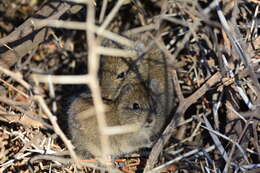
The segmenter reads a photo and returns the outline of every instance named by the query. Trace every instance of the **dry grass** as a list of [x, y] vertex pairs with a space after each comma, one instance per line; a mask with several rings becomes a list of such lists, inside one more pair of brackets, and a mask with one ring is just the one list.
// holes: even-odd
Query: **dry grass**
[[[0, 100], [0, 172], [73, 172], [77, 171], [88, 172], [193, 172], [245, 172], [250, 170], [258, 172], [260, 157], [259, 137], [260, 93], [260, 65], [259, 9], [260, 3], [254, 0], [242, 1], [233, 0], [195, 1], [141, 1], [137, 0], [132, 2], [120, 0], [116, 1], [110, 1], [104, 0], [100, 2], [88, 1], [73, 2], [84, 3], [80, 5], [61, 2], [62, 8], [57, 7], [58, 2], [42, 3], [28, 0], [23, 3], [19, 2], [0, 2], [0, 10], [7, 9], [0, 21], [0, 69], [1, 73]], [[122, 133], [119, 127], [108, 127], [106, 122], [105, 109], [101, 96], [98, 78], [100, 55], [108, 55], [126, 57], [136, 56], [137, 51], [103, 47], [100, 43], [103, 38], [112, 40], [124, 46], [133, 46], [134, 42], [124, 37], [118, 33], [130, 34], [137, 33], [142, 31], [150, 32], [153, 42], [164, 52], [172, 66], [172, 71], [175, 88], [177, 105], [163, 133], [148, 155], [141, 153], [124, 158], [113, 160], [109, 159], [109, 136]], [[69, 97], [76, 95], [81, 85], [88, 86], [93, 98], [99, 129], [101, 133], [102, 153], [101, 166], [92, 160], [79, 160], [69, 139], [66, 134], [66, 109]], [[40, 20], [36, 14], [22, 25], [15, 26], [12, 20], [22, 23], [19, 18], [19, 14], [27, 18], [34, 9], [38, 10], [37, 14], [44, 14], [44, 18]], [[58, 9], [51, 14], [47, 6], [51, 4]], [[119, 22], [119, 26], [115, 28], [110, 26]], [[13, 14], [6, 13], [11, 10], [15, 10]], [[44, 6], [43, 11], [39, 10], [39, 6]], [[127, 127], [123, 127], [127, 133]], [[5, 25], [9, 24], [11, 29]]]

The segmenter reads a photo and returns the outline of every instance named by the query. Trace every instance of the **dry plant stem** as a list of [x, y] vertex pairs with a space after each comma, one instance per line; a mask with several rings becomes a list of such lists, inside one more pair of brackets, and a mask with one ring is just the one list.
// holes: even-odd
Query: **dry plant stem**
[[190, 105], [194, 103], [208, 91], [208, 89], [217, 83], [221, 81], [221, 74], [218, 72], [217, 72], [209, 78], [205, 84], [204, 84], [193, 94], [187, 98], [184, 98], [183, 102], [181, 102], [174, 115], [173, 118], [167, 127], [164, 131], [161, 138], [159, 139], [153, 147], [147, 162], [144, 172], [149, 172], [154, 165], [157, 161], [159, 155], [163, 148], [163, 147], [167, 142], [173, 133], [178, 123], [179, 115], [183, 114], [189, 107]]
[[28, 90], [32, 87], [27, 83], [27, 82], [22, 79], [22, 77], [21, 73], [15, 73], [11, 71], [0, 66], [0, 71], [14, 79], [14, 80], [18, 82]]
[[250, 34], [252, 38], [255, 33], [256, 35], [257, 30], [256, 28], [257, 18], [258, 13], [260, 6], [260, 4], [258, 4], [255, 10], [255, 12], [253, 18], [252, 24], [250, 30]]
[[[172, 72], [174, 87], [175, 87], [175, 91], [176, 91], [179, 102], [180, 103], [182, 103], [184, 101], [184, 97], [182, 92], [178, 81], [179, 81], [178, 78], [176, 70], [173, 70]], [[181, 140], [184, 137], [186, 129], [187, 126], [183, 125], [185, 126], [181, 126], [177, 133], [176, 138], [177, 139]], [[184, 121], [184, 116], [182, 115], [180, 115], [180, 117], [179, 121], [182, 122]]]
[[172, 71], [173, 77], [173, 81], [177, 95], [178, 98], [180, 103], [183, 102], [184, 98], [181, 88], [179, 84], [179, 82], [176, 70], [174, 70]]
[[150, 36], [152, 39], [153, 37], [153, 39], [158, 47], [169, 59], [169, 63], [172, 67], [176, 67], [174, 66], [176, 63], [176, 59], [169, 51], [162, 40], [162, 38], [160, 37], [155, 38], [151, 33]]
[[115, 16], [119, 10], [120, 8], [126, 0], [118, 0], [116, 4], [109, 14], [108, 15], [105, 20], [102, 24], [101, 27], [100, 27], [98, 32], [103, 32], [103, 30], [105, 30], [109, 24], [110, 24], [112, 20]]
[[[202, 153], [199, 149], [195, 149], [193, 150], [183, 154], [180, 154], [182, 155], [178, 157], [161, 165], [151, 170], [150, 173], [156, 173], [163, 170], [168, 167], [174, 163], [175, 163], [183, 159], [191, 156], [195, 154], [199, 155], [203, 155], [203, 151]], [[215, 148], [215, 145], [213, 145], [205, 149], [206, 152], [210, 152], [214, 150], [215, 150], [216, 146]]]
[[64, 0], [67, 1], [78, 3], [82, 3], [87, 4], [85, 3], [89, 4], [93, 4], [91, 5], [96, 6], [96, 4], [95, 0]]
[[[257, 122], [253, 122], [253, 126], [252, 124], [253, 130], [253, 136], [254, 134], [253, 142], [252, 142], [255, 147], [256, 148], [258, 153], [260, 153], [260, 148], [258, 140], [259, 142], [259, 138], [257, 132], [257, 127], [258, 123]], [[258, 159], [260, 159], [260, 155], [258, 155]]]
[[21, 101], [23, 102], [17, 101], [16, 101], [9, 99], [6, 97], [0, 96], [0, 102], [2, 102], [10, 105], [23, 106], [28, 106], [31, 104], [29, 102]]
[[249, 57], [246, 53], [242, 48], [238, 41], [238, 39], [233, 35], [231, 30], [225, 18], [225, 17], [222, 12], [219, 5], [219, 0], [214, 0], [215, 4], [216, 4], [217, 12], [218, 15], [221, 23], [225, 32], [228, 36], [233, 46], [240, 58], [244, 63], [255, 86], [258, 93], [259, 95], [260, 93], [260, 85], [258, 81], [255, 73], [252, 67]]
[[47, 128], [52, 129], [52, 127], [48, 124], [43, 121], [40, 118], [36, 117], [34, 113], [29, 111], [27, 111], [22, 108], [9, 103], [5, 102], [7, 100], [0, 100], [3, 102], [10, 105], [12, 107], [16, 110], [20, 112], [21, 112], [22, 115], [4, 113], [0, 113], [2, 114], [1, 119], [4, 121], [9, 122], [7, 123], [13, 122], [17, 122], [24, 125], [28, 126], [37, 127], [43, 127], [43, 126]]
[[[29, 18], [21, 25], [17, 28], [11, 33], [7, 36], [1, 39], [0, 40], [0, 44], [6, 44], [17, 40], [22, 38], [35, 31], [45, 26], [37, 27], [33, 27], [33, 23], [31, 21], [32, 18]], [[67, 11], [70, 7], [71, 6], [67, 3], [63, 3], [51, 2], [51, 3], [46, 5], [41, 9], [37, 12], [35, 16], [40, 16], [47, 17], [50, 19], [54, 19], [58, 18]], [[56, 10], [55, 7], [58, 7]]]
[[79, 169], [81, 166], [74, 150], [72, 149], [74, 148], [70, 141], [67, 138], [62, 131], [57, 123], [57, 119], [51, 112], [48, 108], [44, 100], [41, 96], [35, 96], [35, 98], [39, 103], [44, 112], [46, 113], [53, 127], [53, 129], [57, 135], [59, 135], [68, 149], [72, 158], [76, 164], [76, 165]]
[[170, 14], [166, 14], [168, 15], [159, 16], [162, 18], [160, 19], [166, 20], [173, 23], [181, 25], [185, 27], [188, 27], [188, 24], [184, 22], [179, 19], [172, 17], [171, 16], [173, 15]]
[[25, 162], [27, 162], [28, 158], [25, 157], [31, 155], [31, 153], [26, 153], [21, 155], [20, 155], [17, 157], [13, 159], [11, 159], [6, 162], [2, 164], [0, 164], [0, 167], [2, 167], [6, 169], [8, 167], [14, 164], [15, 161], [22, 159], [24, 159]]
[[102, 55], [113, 56], [128, 57], [136, 57], [137, 55], [136, 51], [130, 50], [124, 50], [112, 48], [102, 47], [100, 46], [96, 48], [98, 53], [98, 54]]
[[104, 134], [110, 135], [123, 134], [137, 131], [138, 127], [136, 124], [132, 124], [128, 125], [124, 125], [116, 126], [109, 127], [102, 129], [104, 130]]
[[52, 103], [52, 110], [54, 113], [57, 112], [57, 103], [55, 99], [55, 88], [53, 83], [49, 82], [48, 84], [49, 88], [49, 95], [52, 100], [53, 100]]
[[[170, 63], [174, 63], [176, 60], [176, 58], [183, 49], [185, 46], [185, 45], [189, 40], [192, 35], [192, 31], [193, 30], [195, 32], [197, 30], [200, 23], [197, 19], [194, 23], [194, 24], [191, 25], [190, 23], [190, 25], [188, 24], [190, 27], [190, 31], [189, 29], [188, 33], [186, 33], [183, 39], [179, 44], [177, 48], [174, 52], [171, 59], [170, 58]], [[191, 30], [191, 27], [194, 29]]]
[[[29, 18], [21, 25], [17, 28], [11, 33], [7, 36], [1, 39], [0, 40], [0, 46], [2, 46], [1, 44], [11, 43], [9, 42], [15, 43], [18, 41], [24, 40], [23, 42], [9, 50], [1, 54], [0, 66], [1, 65], [7, 67], [9, 67], [15, 64], [20, 58], [24, 56], [29, 52], [34, 49], [37, 48], [40, 43], [43, 42], [47, 35], [47, 29], [45, 28], [41, 28], [45, 26], [37, 27], [33, 26], [32, 22], [32, 18]], [[49, 2], [51, 3], [47, 4], [37, 12], [35, 16], [40, 16], [44, 18], [57, 19], [62, 15], [68, 10], [71, 8], [71, 5], [65, 2]]]
[[[228, 172], [228, 170], [230, 166], [230, 164], [232, 160], [235, 150], [235, 144], [233, 144], [229, 155], [229, 159], [225, 166], [224, 171], [224, 172]], [[246, 131], [247, 131], [249, 126], [251, 123], [253, 117], [251, 116], [249, 120], [250, 121], [247, 121], [245, 126], [237, 141], [239, 141], [236, 143], [240, 143], [241, 142], [243, 137], [246, 135]], [[243, 155], [245, 159], [245, 160], [247, 163], [248, 164], [250, 163], [248, 159], [245, 155]]]
[[154, 30], [155, 29], [155, 25], [153, 24], [148, 24], [150, 25], [140, 26], [142, 27], [137, 27], [133, 29], [128, 30], [123, 32], [123, 35], [132, 36], [130, 35], [138, 34], [138, 33], [147, 31]]
[[90, 75], [46, 75], [36, 74], [32, 74], [31, 77], [36, 83], [42, 82], [45, 83], [50, 83], [50, 82], [54, 84], [85, 84], [90, 82], [92, 78], [91, 79]]
[[215, 144], [216, 147], [217, 145], [217, 150], [218, 148], [219, 152], [225, 161], [228, 162], [228, 158], [227, 153], [224, 148], [219, 139], [217, 135], [211, 131], [214, 131], [211, 125], [208, 120], [204, 115], [203, 117], [204, 123], [205, 123], [207, 128], [209, 131], [211, 137]]
[[159, 32], [160, 28], [161, 25], [162, 21], [161, 15], [162, 16], [164, 16], [167, 12], [168, 6], [168, 2], [165, 0], [164, 0], [161, 6], [161, 9], [159, 17], [160, 16], [157, 20], [155, 20], [156, 31], [157, 29]]
[[0, 121], [6, 122], [9, 123], [16, 122], [21, 124], [25, 126], [29, 126], [27, 125], [34, 127], [36, 126], [39, 127], [43, 126], [40, 124], [38, 125], [36, 124], [40, 122], [36, 121], [38, 122], [33, 121], [26, 116], [23, 116], [19, 114], [9, 114], [5, 112], [0, 111]]
[[[188, 41], [192, 35], [192, 30], [195, 34], [195, 30], [196, 32], [200, 23], [200, 22], [201, 21], [196, 19], [193, 24], [186, 23], [188, 24], [185, 25], [189, 26], [190, 30], [189, 29], [188, 33], [186, 33], [184, 38], [183, 39], [178, 45], [177, 49], [174, 51], [173, 55], [172, 55], [168, 57], [172, 57], [169, 59], [169, 63], [171, 64], [174, 64], [176, 60], [176, 58], [180, 52], [182, 50], [183, 50], [185, 45]], [[192, 16], [191, 17], [192, 19]]]
[[[105, 110], [103, 102], [101, 96], [100, 88], [98, 83], [97, 72], [98, 74], [99, 59], [98, 52], [96, 52], [97, 46], [98, 46], [96, 40], [94, 33], [95, 32], [89, 31], [87, 33], [87, 29], [86, 28], [87, 37], [88, 51], [89, 49], [88, 56], [88, 60], [89, 76], [92, 78], [89, 83], [88, 82], [92, 95], [93, 101], [95, 108], [98, 125], [98, 126], [100, 133], [100, 137], [102, 154], [102, 161], [107, 161], [107, 159], [109, 155], [110, 144], [109, 143], [109, 135], [106, 135], [103, 131], [103, 129], [107, 127], [106, 119], [105, 114]], [[95, 22], [95, 9], [93, 5], [89, 4], [87, 6], [87, 22], [86, 26], [89, 27], [93, 27]]]
[[[222, 134], [217, 131], [213, 130], [213, 129], [210, 124], [210, 127], [202, 126], [202, 125], [200, 126], [206, 129], [211, 133], [217, 137], [218, 136], [219, 136], [237, 146], [241, 153], [244, 154], [243, 156], [246, 161], [248, 162], [247, 156], [246, 156], [244, 151], [242, 147], [236, 142], [225, 135]], [[225, 154], [222, 153], [224, 152], [221, 152], [223, 155], [222, 155], [225, 160], [226, 161], [228, 162], [229, 161], [227, 157], [227, 154], [223, 153]], [[223, 148], [222, 144], [220, 142], [216, 143], [215, 141], [217, 140], [213, 139], [215, 143], [215, 145], [219, 147], [220, 145]], [[206, 119], [206, 123], [209, 124], [209, 122], [207, 122], [208, 120]], [[205, 117], [204, 119], [205, 120]]]
[[105, 13], [107, 8], [108, 0], [103, 0], [101, 11], [99, 18], [99, 23], [102, 23], [104, 19]]
[[[52, 155], [37, 155], [33, 157], [32, 158], [30, 161], [32, 163], [36, 161], [37, 160], [50, 160], [54, 162], [58, 162], [67, 165], [65, 164], [69, 164], [74, 163], [74, 160], [73, 159], [65, 158], [60, 156]], [[83, 161], [79, 163], [81, 163], [81, 164], [90, 168], [97, 169], [103, 171], [101, 170], [105, 171], [106, 169], [99, 167], [93, 163], [90, 163]]]
[[47, 26], [45, 25], [52, 27], [71, 29], [86, 30], [86, 29], [91, 31], [94, 32], [100, 36], [107, 38], [122, 44], [128, 46], [132, 47], [134, 46], [134, 42], [126, 38], [114, 33], [107, 30], [103, 30], [101, 33], [99, 27], [93, 25], [90, 27], [86, 26], [86, 24], [87, 23], [83, 22], [65, 21], [48, 19], [41, 20], [37, 19], [32, 19], [36, 26], [37, 25], [42, 26], [40, 25]]
[[0, 78], [1, 83], [2, 82], [9, 87], [17, 92], [25, 97], [25, 98], [29, 99], [29, 96], [27, 94], [20, 90], [15, 87], [9, 83], [4, 80]]
[[235, 114], [233, 116], [229, 114], [227, 116], [229, 120], [229, 121], [233, 121], [238, 118], [239, 118], [245, 122], [243, 123], [247, 123], [247, 121], [244, 116], [240, 114], [240, 113], [236, 111], [229, 101], [225, 104], [225, 105], [228, 111], [232, 112], [232, 114]]

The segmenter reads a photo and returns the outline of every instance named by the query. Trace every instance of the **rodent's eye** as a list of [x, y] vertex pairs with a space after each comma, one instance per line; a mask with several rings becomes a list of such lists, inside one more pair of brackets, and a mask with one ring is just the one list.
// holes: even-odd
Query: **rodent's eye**
[[133, 106], [133, 110], [137, 110], [140, 109], [140, 105], [137, 103], [135, 103], [131, 106]]
[[117, 75], [117, 79], [120, 78], [124, 78], [125, 74], [125, 72], [122, 72]]

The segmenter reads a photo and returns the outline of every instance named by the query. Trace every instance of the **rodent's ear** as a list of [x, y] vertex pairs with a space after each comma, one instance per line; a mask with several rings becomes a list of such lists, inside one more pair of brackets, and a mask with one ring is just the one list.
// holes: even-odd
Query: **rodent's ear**
[[153, 93], [157, 93], [160, 86], [158, 85], [160, 85], [158, 80], [154, 79], [150, 79], [152, 80], [149, 80], [148, 87], [148, 89], [149, 87], [152, 92]]

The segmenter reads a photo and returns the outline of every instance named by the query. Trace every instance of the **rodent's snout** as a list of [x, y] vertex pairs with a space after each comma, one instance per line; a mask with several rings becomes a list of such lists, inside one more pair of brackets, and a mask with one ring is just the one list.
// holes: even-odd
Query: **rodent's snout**
[[146, 120], [143, 127], [145, 128], [149, 128], [153, 127], [155, 120], [155, 118], [153, 116], [149, 115]]
[[151, 124], [154, 120], [153, 119], [152, 117], [148, 117], [147, 119], [147, 123]]

